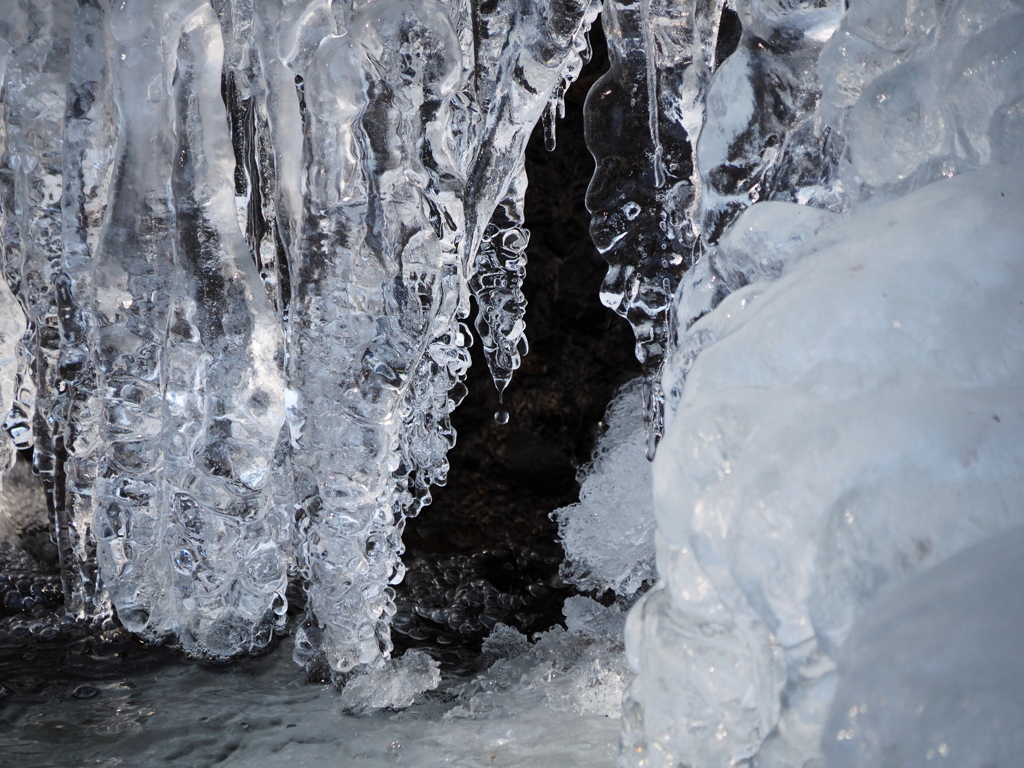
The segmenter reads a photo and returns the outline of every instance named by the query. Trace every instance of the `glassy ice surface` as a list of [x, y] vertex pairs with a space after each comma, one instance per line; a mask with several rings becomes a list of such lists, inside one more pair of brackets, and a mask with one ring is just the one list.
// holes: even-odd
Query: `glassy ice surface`
[[1021, 521], [1022, 446], [1015, 425], [1020, 418], [1023, 308], [1018, 296], [1022, 278], [1019, 167], [980, 170], [933, 184], [885, 205], [863, 209], [804, 243], [802, 257], [776, 282], [736, 291], [690, 329], [687, 336], [709, 331], [714, 340], [693, 363], [655, 469], [655, 510], [663, 546], [659, 553], [660, 586], [632, 613], [626, 646], [641, 675], [630, 696], [640, 714], [632, 720], [627, 702], [626, 742], [646, 754], [663, 752], [693, 764], [724, 765], [756, 755], [766, 764], [799, 765], [815, 757], [834, 680], [834, 663], [861, 606], [899, 581]]

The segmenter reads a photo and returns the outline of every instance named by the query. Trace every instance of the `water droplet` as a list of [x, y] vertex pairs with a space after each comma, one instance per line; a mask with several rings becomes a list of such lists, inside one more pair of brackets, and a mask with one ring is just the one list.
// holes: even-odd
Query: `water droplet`
[[510, 413], [506, 410], [502, 409], [495, 412], [494, 417], [495, 422], [499, 425], [503, 426], [509, 423], [510, 417]]

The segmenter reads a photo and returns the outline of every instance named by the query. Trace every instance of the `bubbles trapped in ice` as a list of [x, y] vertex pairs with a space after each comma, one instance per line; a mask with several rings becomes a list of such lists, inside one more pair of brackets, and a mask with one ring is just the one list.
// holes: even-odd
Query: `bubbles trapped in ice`
[[[484, 5], [389, 0], [306, 9], [169, 0], [102, 5], [16, 0], [3, 30], [2, 207], [5, 276], [16, 297], [2, 303], [3, 406], [11, 436], [34, 439], [35, 461], [51, 499], [69, 613], [86, 622], [111, 615], [149, 641], [175, 642], [193, 655], [220, 659], [260, 650], [284, 629], [289, 579], [303, 581], [306, 615], [295, 637], [296, 659], [311, 671], [326, 669], [338, 680], [382, 668], [392, 649], [390, 630], [405, 520], [430, 502], [430, 486], [444, 483], [455, 435], [449, 416], [465, 390], [470, 292], [480, 305], [478, 326], [496, 385], [503, 389], [526, 350], [523, 283], [528, 235], [522, 224], [524, 142], [543, 113], [577, 74], [597, 5], [587, 1], [532, 15]], [[432, 676], [399, 663], [392, 672], [426, 685]], [[12, 454], [5, 434], [0, 465]]]
[[[61, 621], [104, 621], [112, 612], [140, 635], [217, 659], [267, 646], [281, 625], [290, 573], [305, 582], [307, 614], [295, 642], [298, 661], [350, 686], [346, 707], [401, 706], [436, 681], [436, 669], [419, 654], [391, 662], [390, 620], [419, 631], [394, 605], [403, 526], [446, 477], [454, 409], [468, 362], [468, 296], [479, 302], [478, 331], [499, 392], [526, 352], [522, 148], [536, 121], [557, 111], [565, 81], [575, 77], [596, 3], [560, 5], [525, 14], [518, 5], [388, 1], [306, 9], [185, 2], [98, 4], [18, 0], [0, 34], [4, 89], [0, 215], [6, 295], [0, 325], [0, 401], [7, 416], [0, 468], [29, 440], [53, 510], [67, 612]], [[594, 242], [610, 264], [600, 298], [633, 325], [650, 456], [669, 418], [655, 473], [662, 581], [644, 597], [627, 625], [629, 658], [640, 671], [627, 696], [622, 760], [632, 762], [801, 764], [815, 760], [839, 651], [871, 597], [982, 538], [1018, 526], [1020, 459], [1020, 168], [1022, 140], [1021, 11], [1015, 2], [852, 2], [739, 2], [736, 50], [719, 56], [723, 3], [605, 2], [611, 66], [588, 97], [587, 135], [597, 166], [587, 199]], [[565, 603], [566, 626], [523, 642], [498, 626], [509, 593], [481, 588], [463, 601], [491, 609], [469, 620], [433, 590], [423, 603], [457, 631], [494, 632], [488, 646], [504, 658], [459, 692], [447, 720], [453, 738], [470, 739], [514, 710], [612, 714], [631, 674], [617, 650], [620, 615], [583, 598]], [[580, 505], [558, 511], [573, 581], [633, 594], [651, 573], [650, 523], [639, 520], [647, 476], [617, 449], [640, 438], [626, 427], [594, 462]], [[26, 535], [0, 554], [16, 578], [2, 582], [5, 639], [45, 638], [64, 625], [38, 617], [56, 584], [37, 577]], [[925, 758], [956, 757], [961, 741], [921, 744]], [[609, 486], [631, 500], [602, 508]]]

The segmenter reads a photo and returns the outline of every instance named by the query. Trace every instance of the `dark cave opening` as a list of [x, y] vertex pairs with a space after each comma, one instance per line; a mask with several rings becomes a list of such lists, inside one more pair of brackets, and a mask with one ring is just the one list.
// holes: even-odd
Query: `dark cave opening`
[[[536, 126], [527, 148], [526, 226], [531, 232], [524, 292], [528, 301], [526, 320], [529, 350], [500, 403], [478, 340], [471, 349], [473, 362], [466, 383], [470, 392], [451, 418], [459, 436], [449, 458], [451, 466], [446, 487], [433, 489], [433, 503], [407, 525], [404, 535], [406, 574], [397, 591], [393, 636], [397, 650], [414, 646], [426, 650], [447, 665], [472, 664], [483, 640], [498, 621], [529, 635], [562, 622], [562, 602], [577, 591], [557, 575], [564, 556], [550, 512], [579, 500], [578, 470], [590, 460], [606, 406], [621, 386], [638, 375], [641, 367], [633, 355], [633, 334], [628, 324], [598, 302], [599, 289], [608, 266], [591, 242], [584, 198], [595, 165], [583, 139], [583, 104], [589, 88], [608, 67], [606, 44], [598, 20], [590, 33], [593, 55], [565, 96], [565, 118], [558, 121], [556, 149], [545, 150], [543, 125]], [[498, 424], [494, 414], [503, 409], [510, 413], [507, 425]]]

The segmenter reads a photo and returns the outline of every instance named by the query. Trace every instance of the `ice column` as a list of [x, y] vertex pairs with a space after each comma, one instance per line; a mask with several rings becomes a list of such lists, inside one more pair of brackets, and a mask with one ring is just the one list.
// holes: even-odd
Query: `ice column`
[[287, 563], [280, 547], [289, 523], [272, 506], [264, 488], [283, 418], [281, 357], [282, 335], [237, 223], [232, 184], [232, 152], [220, 90], [223, 43], [216, 17], [206, 2], [170, 4], [124, 3], [109, 11], [107, 30], [112, 89], [117, 110], [118, 139], [107, 209], [90, 271], [95, 329], [90, 354], [96, 377], [93, 418], [99, 419], [98, 442], [79, 452], [95, 459], [96, 528], [101, 575], [123, 625], [153, 639], [173, 633], [187, 650], [223, 657], [267, 644], [283, 610]]
[[[34, 3], [26, 1], [11, 2], [0, 25], [0, 46], [6, 48], [6, 69], [3, 96], [4, 149], [0, 192], [3, 209], [3, 271], [8, 284], [15, 293], [28, 322], [18, 353], [19, 367], [14, 406], [4, 426], [22, 449], [34, 443], [36, 472], [42, 477], [52, 510], [60, 510], [55, 521], [59, 546], [67, 561], [75, 547], [75, 531], [64, 509], [61, 482], [59, 420], [56, 413], [65, 394], [58, 389], [57, 362], [59, 343], [57, 298], [54, 285], [62, 254], [62, 135], [68, 65], [71, 6], [69, 2]], [[68, 572], [64, 580], [74, 595], [76, 579]]]

